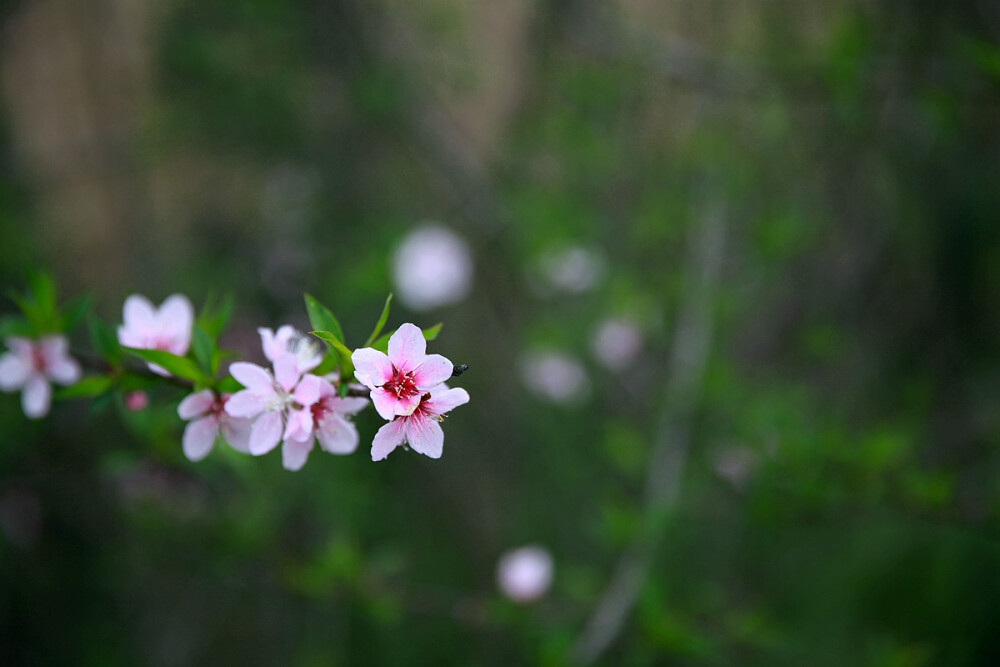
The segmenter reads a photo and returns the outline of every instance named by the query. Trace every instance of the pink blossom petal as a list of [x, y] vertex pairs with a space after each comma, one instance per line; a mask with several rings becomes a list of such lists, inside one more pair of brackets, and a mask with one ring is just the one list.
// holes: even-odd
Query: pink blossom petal
[[293, 396], [296, 402], [305, 407], [311, 406], [319, 400], [322, 381], [318, 376], [308, 374], [303, 376], [294, 391]]
[[240, 391], [229, 398], [225, 405], [225, 409], [226, 413], [235, 418], [247, 418], [254, 417], [267, 409], [267, 398], [255, 393], [250, 389]]
[[441, 415], [446, 413], [458, 406], [468, 403], [470, 398], [466, 390], [459, 388], [453, 388], [440, 392], [432, 392], [431, 398], [425, 403], [425, 408], [434, 414]]
[[420, 396], [415, 395], [411, 397], [407, 397], [399, 398], [396, 394], [380, 388], [376, 388], [371, 390], [371, 399], [377, 412], [383, 419], [390, 420], [397, 416], [405, 416], [413, 413], [420, 403]]
[[133, 294], [126, 299], [123, 305], [123, 327], [119, 328], [119, 339], [122, 345], [138, 346], [122, 340], [123, 328], [130, 339], [143, 338], [157, 333], [156, 310], [152, 303], [144, 296], [137, 294]]
[[256, 456], [265, 454], [272, 450], [280, 442], [282, 431], [282, 422], [281, 415], [273, 410], [263, 413], [254, 423], [252, 427], [248, 446], [250, 453]]
[[291, 392], [295, 387], [298, 381], [300, 375], [295, 355], [290, 353], [283, 353], [274, 360], [274, 364], [275, 378], [277, 382], [285, 392]]
[[424, 361], [414, 372], [413, 379], [419, 389], [430, 389], [451, 378], [453, 371], [453, 365], [451, 361], [441, 355], [434, 354], [426, 356]]
[[282, 449], [283, 466], [286, 470], [293, 471], [298, 471], [303, 467], [313, 446], [312, 439], [305, 442], [286, 441]]
[[12, 391], [22, 387], [31, 375], [33, 371], [30, 359], [26, 360], [12, 352], [0, 356], [0, 390], [7, 391]]
[[64, 385], [69, 385], [78, 381], [82, 373], [80, 366], [68, 353], [69, 341], [65, 336], [58, 335], [45, 337], [39, 343], [42, 357], [44, 361], [46, 374], [53, 380]]
[[263, 351], [267, 359], [272, 362], [279, 356], [287, 351], [288, 343], [294, 333], [294, 328], [289, 325], [284, 325], [278, 329], [277, 333], [273, 332], [270, 328], [259, 328], [258, 331], [261, 337]]
[[227, 415], [220, 415], [219, 428], [221, 434], [228, 444], [234, 449], [242, 453], [249, 454], [249, 440], [253, 421], [249, 419], [238, 418], [234, 418]]
[[229, 370], [231, 375], [249, 390], [262, 397], [275, 395], [275, 390], [273, 384], [273, 379], [269, 372], [258, 365], [246, 362], [237, 362], [230, 365]]
[[182, 294], [174, 294], [167, 298], [161, 306], [157, 315], [158, 329], [170, 339], [169, 351], [181, 356], [187, 353], [190, 346], [194, 316], [194, 309], [189, 299]]
[[288, 416], [286, 427], [284, 431], [283, 439], [287, 441], [292, 440], [301, 442], [311, 440], [313, 428], [313, 419], [311, 410], [305, 409], [303, 410], [290, 410]]
[[11, 336], [5, 339], [5, 343], [10, 350], [18, 357], [30, 364], [33, 357], [33, 349], [34, 343], [30, 340], [26, 338], [15, 336]]
[[344, 415], [353, 415], [359, 412], [368, 406], [370, 402], [368, 398], [354, 397], [341, 398], [334, 396], [324, 398], [324, 404], [330, 411]]
[[434, 459], [440, 458], [442, 454], [444, 435], [439, 423], [436, 419], [427, 418], [420, 414], [416, 414], [407, 419], [405, 428], [406, 440], [414, 451]]
[[206, 413], [212, 408], [215, 403], [215, 396], [211, 390], [207, 389], [190, 394], [181, 401], [178, 407], [178, 416], [184, 420], [191, 420]]
[[404, 431], [404, 424], [405, 420], [399, 418], [382, 426], [376, 434], [372, 443], [371, 455], [373, 461], [377, 461], [385, 459], [393, 450], [403, 442], [405, 438]]
[[352, 352], [352, 361], [355, 367], [355, 377], [363, 384], [373, 389], [388, 382], [393, 377], [393, 368], [388, 356], [381, 352], [372, 348], [362, 348]]
[[322, 448], [329, 453], [344, 455], [353, 453], [357, 449], [359, 442], [359, 434], [353, 423], [336, 414], [328, 414], [319, 421], [316, 430], [316, 436]]
[[388, 356], [392, 363], [399, 372], [406, 373], [415, 369], [424, 362], [426, 347], [426, 342], [420, 329], [411, 323], [404, 323], [390, 338], [388, 344]]
[[37, 373], [32, 373], [25, 384], [22, 395], [22, 407], [26, 416], [32, 419], [36, 419], [45, 416], [49, 411], [51, 399], [51, 389], [49, 384], [43, 376]]
[[205, 417], [188, 423], [183, 434], [182, 445], [184, 454], [189, 460], [196, 462], [205, 458], [212, 448], [219, 430], [217, 421], [212, 417]]

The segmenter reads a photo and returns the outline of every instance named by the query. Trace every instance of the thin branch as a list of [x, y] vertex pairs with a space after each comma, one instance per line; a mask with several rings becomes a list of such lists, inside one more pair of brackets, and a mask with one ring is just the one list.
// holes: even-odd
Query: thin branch
[[693, 417], [698, 404], [714, 326], [713, 307], [721, 272], [727, 213], [722, 201], [711, 201], [704, 217], [690, 227], [690, 250], [685, 289], [671, 351], [665, 399], [649, 466], [641, 521], [628, 546], [623, 553], [604, 593], [571, 650], [570, 659], [577, 664], [590, 664], [598, 660], [621, 632], [646, 578], [667, 519], [673, 512], [680, 496], [683, 472], [690, 443]]

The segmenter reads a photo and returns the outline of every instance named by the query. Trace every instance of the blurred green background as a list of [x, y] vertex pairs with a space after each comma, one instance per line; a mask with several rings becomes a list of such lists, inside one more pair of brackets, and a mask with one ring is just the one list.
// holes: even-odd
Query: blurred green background
[[[9, 0], [0, 4], [0, 282], [20, 290], [27, 266], [51, 267], [66, 298], [93, 292], [100, 315], [117, 323], [125, 296], [234, 294], [238, 311], [224, 344], [259, 362], [256, 326], [307, 325], [300, 293], [308, 290], [334, 309], [355, 346], [363, 341], [394, 283], [401, 243], [429, 221], [452, 232], [472, 258], [467, 292], [436, 306], [398, 299], [390, 323], [446, 324], [431, 349], [471, 368], [458, 382], [473, 398], [447, 419], [444, 457], [436, 462], [401, 450], [376, 465], [366, 451], [380, 420], [370, 409], [358, 419], [363, 446], [350, 458], [314, 453], [301, 473], [284, 472], [277, 452], [258, 460], [220, 449], [198, 465], [183, 459], [175, 392], [157, 391], [149, 410], [93, 412], [86, 402], [59, 403], [41, 423], [24, 420], [16, 395], [0, 396], [0, 663], [7, 665], [563, 665], [983, 665], [1000, 663], [1000, 225], [1000, 10], [993, 2], [544, 0], [449, 2], [445, 0]], [[556, 566], [552, 589], [535, 604], [517, 605], [497, 592], [494, 569], [502, 552], [530, 542], [550, 550]]]

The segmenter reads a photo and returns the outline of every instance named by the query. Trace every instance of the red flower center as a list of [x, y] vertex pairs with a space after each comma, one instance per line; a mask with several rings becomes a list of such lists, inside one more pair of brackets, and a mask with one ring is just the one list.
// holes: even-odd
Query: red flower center
[[413, 377], [413, 372], [402, 373], [393, 366], [393, 376], [389, 381], [384, 384], [382, 388], [389, 392], [394, 393], [399, 399], [409, 398], [418, 394], [418, 390]]

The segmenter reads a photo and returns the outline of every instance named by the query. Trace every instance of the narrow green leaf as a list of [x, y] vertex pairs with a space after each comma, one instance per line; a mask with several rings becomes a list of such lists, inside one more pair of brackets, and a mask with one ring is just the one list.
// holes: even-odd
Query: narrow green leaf
[[235, 393], [243, 389], [243, 387], [236, 379], [231, 376], [227, 376], [218, 382], [217, 389], [221, 393], [226, 393], [230, 394]]
[[343, 345], [345, 341], [341, 327], [338, 321], [331, 311], [309, 294], [304, 294], [304, 299], [313, 329], [330, 333]]
[[95, 350], [103, 358], [111, 365], [117, 364], [121, 359], [121, 347], [118, 342], [116, 334], [96, 316], [92, 315], [87, 317], [87, 324], [92, 344]]
[[65, 332], [72, 332], [81, 322], [89, 310], [91, 305], [91, 298], [87, 296], [76, 299], [66, 308], [61, 320], [61, 325], [60, 329]]
[[353, 376], [354, 369], [351, 357], [352, 351], [343, 344], [332, 332], [326, 331], [312, 331], [311, 334], [324, 341], [334, 352], [338, 357], [340, 361], [341, 377], [349, 377]]
[[432, 341], [436, 339], [440, 332], [444, 324], [440, 322], [428, 328], [422, 330], [425, 340]]
[[148, 362], [158, 365], [176, 377], [196, 383], [202, 383], [206, 381], [205, 375], [195, 362], [188, 358], [175, 355], [167, 351], [126, 347], [122, 346], [124, 350]]
[[0, 319], [0, 338], [4, 338], [8, 336], [30, 336], [32, 332], [30, 324], [24, 317], [17, 315], [8, 315]]
[[192, 350], [195, 358], [200, 366], [209, 374], [214, 375], [211, 369], [215, 345], [209, 334], [200, 325], [194, 325], [192, 332]]
[[84, 378], [75, 384], [55, 391], [53, 396], [55, 399], [90, 398], [102, 395], [111, 389], [113, 385], [113, 381], [110, 377], [102, 375], [97, 375]]
[[50, 274], [40, 271], [29, 271], [28, 280], [31, 297], [39, 312], [41, 319], [48, 325], [55, 324], [57, 305], [55, 282]]
[[379, 336], [387, 320], [390, 309], [390, 303], [393, 295], [390, 293], [387, 298], [380, 316], [373, 331], [362, 347], [369, 347]]

